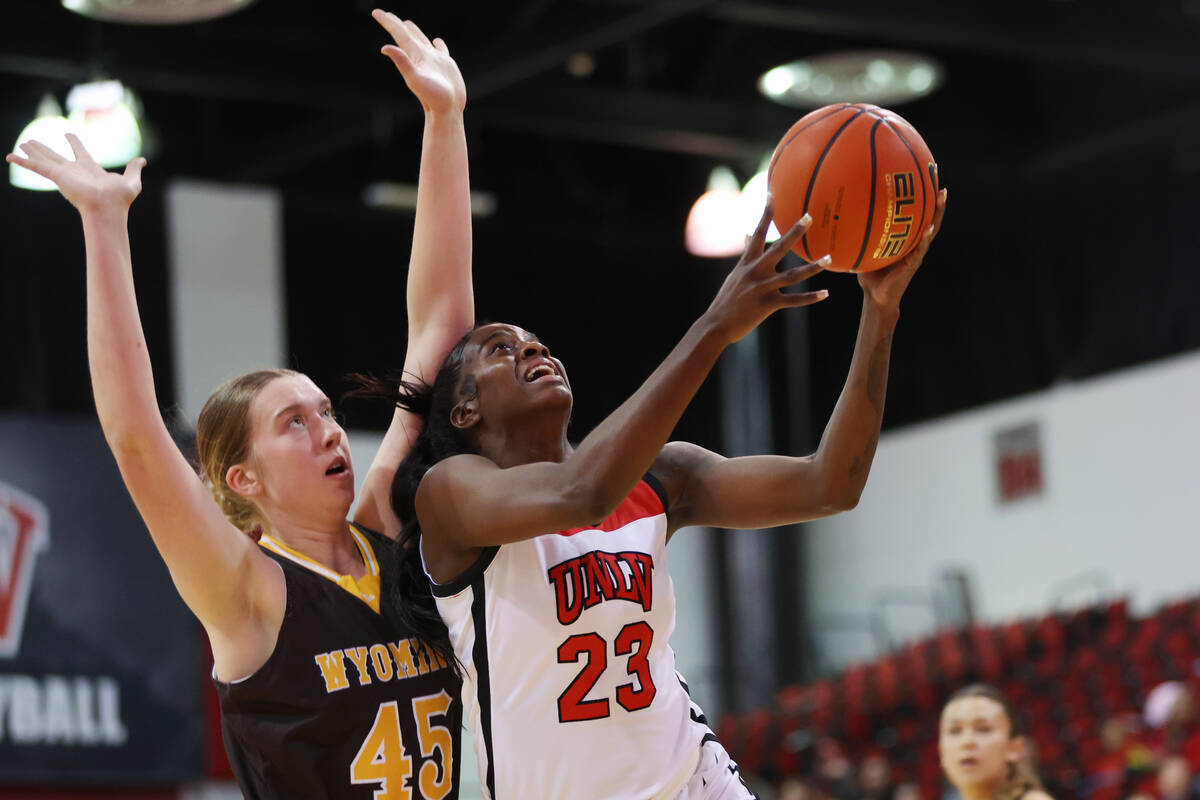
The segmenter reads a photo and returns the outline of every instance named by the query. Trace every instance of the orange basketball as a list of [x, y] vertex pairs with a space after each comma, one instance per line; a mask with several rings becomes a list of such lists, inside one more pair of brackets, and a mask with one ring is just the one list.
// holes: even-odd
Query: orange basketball
[[780, 232], [785, 232], [807, 211], [812, 217], [812, 224], [793, 250], [809, 261], [831, 254], [831, 270], [847, 272], [865, 272], [882, 268], [904, 257], [914, 248], [933, 219], [937, 190], [937, 166], [925, 142], [913, 126], [892, 112], [874, 105], [843, 103], [816, 109], [795, 123], [776, 147], [768, 171], [768, 185], [775, 202], [774, 220]]

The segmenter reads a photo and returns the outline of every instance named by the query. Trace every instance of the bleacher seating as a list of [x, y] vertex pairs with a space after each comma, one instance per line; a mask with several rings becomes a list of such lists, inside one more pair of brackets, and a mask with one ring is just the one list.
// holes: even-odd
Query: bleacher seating
[[[853, 664], [837, 675], [808, 685], [787, 687], [780, 692], [776, 709], [722, 717], [717, 732], [746, 772], [777, 778], [804, 774], [811, 766], [813, 743], [827, 737], [836, 740], [854, 760], [872, 751], [883, 751], [891, 761], [896, 781], [916, 781], [924, 800], [936, 800], [943, 792], [936, 747], [938, 710], [948, 695], [968, 682], [987, 682], [1001, 687], [1019, 714], [1036, 748], [1039, 773], [1065, 795], [1083, 797], [1100, 782], [1088, 780], [1106, 755], [1098, 734], [1103, 720], [1118, 713], [1138, 713], [1148, 691], [1162, 681], [1188, 678], [1193, 660], [1200, 657], [1200, 602], [1194, 599], [1170, 603], [1148, 618], [1130, 618], [1126, 599], [1107, 604], [996, 625], [941, 630], [870, 662]], [[1097, 800], [1108, 796], [1096, 790]]]

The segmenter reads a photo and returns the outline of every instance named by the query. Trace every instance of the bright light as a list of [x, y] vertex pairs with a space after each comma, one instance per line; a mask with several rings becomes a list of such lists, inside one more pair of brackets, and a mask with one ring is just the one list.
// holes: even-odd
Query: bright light
[[874, 83], [884, 85], [891, 81], [895, 75], [895, 71], [892, 65], [889, 61], [882, 59], [873, 59], [868, 64], [866, 70], [867, 77]]
[[942, 83], [942, 68], [929, 57], [914, 52], [869, 50], [834, 52], [774, 67], [759, 78], [758, 87], [764, 95], [780, 103], [800, 108], [811, 108], [837, 102], [858, 102], [892, 106], [919, 98], [935, 90]]
[[132, 24], [181, 24], [211, 19], [237, 11], [250, 5], [255, 0], [60, 0], [63, 7], [81, 15], [105, 21]]
[[70, 122], [95, 161], [105, 167], [123, 167], [142, 152], [142, 138], [137, 118], [137, 101], [119, 81], [111, 80], [74, 86], [67, 96]]
[[689, 213], [685, 227], [685, 242], [688, 252], [696, 256], [719, 258], [739, 255], [743, 251], [745, 234], [742, 228], [744, 209], [742, 196], [732, 171], [725, 167], [718, 167], [710, 174], [708, 190], [696, 200]]
[[[741, 228], [744, 235], [752, 235], [755, 230], [762, 215], [768, 191], [768, 178], [766, 168], [758, 172], [746, 183], [741, 192], [743, 211], [743, 220]], [[771, 242], [779, 238], [780, 234], [775, 224], [771, 222], [768, 229], [766, 241]]]
[[[19, 149], [19, 144], [33, 140], [37, 140], [66, 158], [73, 159], [73, 153], [64, 135], [71, 131], [70, 123], [62, 115], [61, 109], [52, 96], [46, 95], [39, 104], [37, 117], [24, 128], [19, 135], [12, 151], [22, 156], [25, 152]], [[19, 188], [41, 191], [49, 191], [57, 188], [53, 182], [14, 163], [9, 165], [10, 184]]]
[[[67, 132], [75, 133], [96, 162], [104, 167], [121, 168], [142, 153], [142, 138], [138, 121], [138, 104], [136, 99], [118, 80], [82, 84], [72, 88], [67, 97], [69, 116], [64, 118], [60, 107], [52, 95], [46, 95], [39, 105], [37, 117], [19, 135], [16, 145], [35, 138], [72, 161], [74, 156], [65, 138]], [[56, 188], [52, 182], [14, 164], [10, 168], [10, 183], [21, 188], [40, 190], [52, 190]]]
[[773, 97], [786, 94], [792, 87], [795, 82], [793, 72], [784, 65], [770, 70], [762, 76], [760, 83], [761, 90], [766, 94]]
[[906, 81], [908, 85], [913, 91], [920, 92], [925, 92], [932, 86], [936, 77], [934, 71], [927, 66], [923, 65], [917, 65], [910, 69]]

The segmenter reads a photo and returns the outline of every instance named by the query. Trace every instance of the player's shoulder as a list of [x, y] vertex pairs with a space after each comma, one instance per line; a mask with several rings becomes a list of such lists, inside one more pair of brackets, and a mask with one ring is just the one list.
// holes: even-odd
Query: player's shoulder
[[661, 450], [652, 467], [652, 472], [665, 483], [689, 479], [695, 474], [723, 457], [716, 453], [693, 443], [681, 441], [673, 441], [667, 443]]
[[1048, 793], [1040, 789], [1031, 789], [1022, 794], [1020, 800], [1054, 800]]
[[668, 508], [674, 507], [690, 482], [699, 474], [722, 456], [693, 443], [681, 441], [671, 441], [663, 447], [650, 470], [651, 474], [660, 482], [668, 500]]

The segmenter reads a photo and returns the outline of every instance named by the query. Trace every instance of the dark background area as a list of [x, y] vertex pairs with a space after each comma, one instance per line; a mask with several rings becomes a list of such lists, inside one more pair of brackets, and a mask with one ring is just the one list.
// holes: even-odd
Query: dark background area
[[[1194, 230], [1200, 214], [1200, 10], [1195, 0], [1155, 0], [1137, 5], [1059, 0], [1024, 0], [999, 6], [913, 2], [663, 2], [529, 0], [495, 4], [412, 2], [393, 9], [447, 40], [466, 77], [473, 186], [496, 196], [497, 213], [474, 223], [478, 316], [532, 328], [565, 360], [578, 393], [574, 436], [582, 436], [642, 380], [703, 308], [731, 262], [691, 258], [681, 244], [684, 218], [715, 164], [728, 163], [744, 181], [802, 110], [781, 107], [757, 95], [755, 78], [782, 61], [853, 47], [913, 48], [941, 60], [948, 78], [939, 92], [896, 109], [924, 133], [952, 195], [946, 226], [904, 302], [885, 425], [901, 425], [1200, 346]], [[0, 131], [12, 142], [46, 91], [62, 100], [71, 83], [97, 77], [118, 77], [142, 97], [150, 144], [146, 188], [132, 215], [134, 257], [145, 324], [164, 403], [171, 402], [162, 191], [172, 177], [277, 185], [284, 196], [288, 348], [295, 365], [335, 392], [345, 371], [396, 367], [403, 351], [403, 290], [412, 215], [366, 208], [360, 192], [372, 180], [416, 180], [421, 110], [378, 49], [386, 40], [363, 2], [289, 3], [263, 0], [227, 18], [184, 26], [127, 26], [90, 21], [41, 0], [9, 0], [0, 37]], [[81, 239], [74, 213], [60, 198], [13, 189], [0, 187], [0, 309], [5, 345], [0, 351], [0, 410], [39, 414], [91, 412], [84, 347]], [[837, 398], [850, 353], [860, 301], [853, 277], [826, 275], [831, 300], [809, 311], [815, 434]], [[709, 386], [679, 433], [714, 446], [715, 396]], [[573, 53], [590, 53], [597, 62], [592, 76], [575, 79], [563, 67]], [[351, 425], [378, 425], [384, 417], [350, 405]]]

